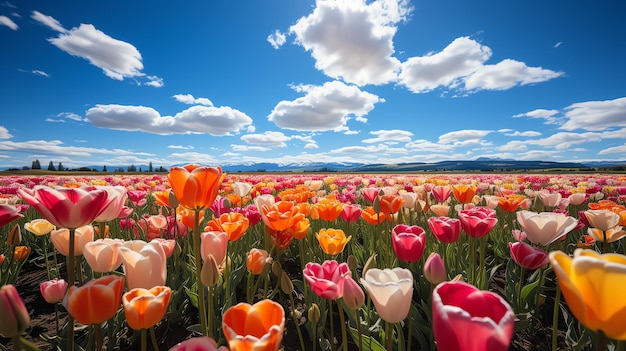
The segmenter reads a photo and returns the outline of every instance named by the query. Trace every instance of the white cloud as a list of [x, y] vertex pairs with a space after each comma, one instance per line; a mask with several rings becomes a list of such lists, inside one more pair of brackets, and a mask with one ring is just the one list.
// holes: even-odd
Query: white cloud
[[9, 132], [4, 126], [0, 126], [0, 139], [9, 139], [13, 137]]
[[91, 124], [97, 127], [119, 130], [138, 131], [165, 135], [176, 134], [208, 134], [216, 136], [230, 135], [238, 132], [243, 128], [252, 123], [252, 119], [244, 113], [229, 107], [193, 106], [173, 116], [162, 116], [153, 108], [141, 106], [109, 105], [97, 105], [86, 112], [86, 117]]
[[148, 81], [141, 84], [148, 86], [159, 88], [164, 86], [164, 79], [157, 76], [148, 76], [146, 77]]
[[[542, 133], [537, 131], [523, 131], [525, 132], [515, 131], [510, 130], [506, 132], [503, 132], [505, 136], [510, 136], [515, 137], [519, 136], [526, 137], [534, 137], [542, 135]], [[501, 132], [503, 131], [498, 131]]]
[[568, 120], [559, 128], [570, 131], [580, 129], [595, 131], [599, 131], [613, 127], [626, 127], [626, 96], [612, 100], [594, 101], [575, 103], [565, 108], [565, 118]]
[[62, 141], [58, 140], [52, 140], [48, 141], [42, 140], [34, 140], [30, 141], [19, 142], [11, 141], [0, 141], [0, 150], [10, 152], [35, 153], [46, 155], [54, 155], [80, 157], [90, 157], [95, 154], [114, 155], [144, 155], [149, 156], [154, 154], [142, 153], [138, 153], [120, 149], [107, 149], [87, 147], [64, 146]]
[[189, 94], [177, 94], [172, 97], [177, 101], [185, 104], [196, 105], [196, 104], [208, 106], [213, 106], [213, 104], [211, 100], [207, 98], [195, 98], [193, 95]]
[[12, 20], [9, 17], [5, 16], [0, 16], [0, 25], [3, 25], [15, 31], [19, 29], [19, 26]]
[[74, 113], [70, 112], [64, 112], [62, 113], [57, 114], [57, 116], [75, 121], [81, 122], [85, 120], [80, 116]]
[[410, 142], [413, 135], [410, 131], [399, 130], [385, 130], [371, 131], [368, 133], [377, 136], [374, 138], [370, 138], [362, 140], [362, 142], [367, 143], [373, 143], [389, 141], [393, 141]]
[[455, 146], [463, 146], [475, 144], [481, 144], [482, 140], [481, 139], [494, 131], [488, 130], [461, 130], [447, 133], [439, 136], [439, 143], [444, 144], [451, 144]]
[[430, 153], [441, 152], [448, 152], [453, 151], [454, 147], [451, 145], [435, 143], [425, 140], [421, 139], [410, 142], [405, 145], [406, 148], [412, 151], [419, 152], [426, 152]]
[[183, 146], [185, 145], [168, 145], [167, 148], [174, 149], [189, 150], [193, 150], [194, 148], [193, 146], [189, 145]]
[[210, 166], [215, 165], [219, 165], [217, 159], [213, 155], [195, 152], [187, 152], [183, 153], [174, 153], [167, 156], [168, 161], [172, 164], [184, 164], [193, 163], [205, 165]]
[[533, 119], [544, 119], [546, 124], [562, 124], [563, 122], [562, 117], [559, 117], [559, 111], [554, 109], [537, 109], [532, 111], [512, 116], [514, 118], [518, 118], [525, 117]]
[[625, 155], [626, 153], [626, 142], [624, 145], [613, 147], [606, 148], [599, 151], [600, 156], [601, 155], [610, 154], [618, 154]]
[[345, 154], [349, 155], [356, 154], [361, 154], [365, 155], [370, 154], [378, 155], [378, 156], [386, 154], [406, 154], [409, 152], [404, 148], [392, 148], [387, 145], [383, 144], [378, 145], [358, 146], [348, 146], [339, 148], [329, 151], [329, 154]]
[[231, 147], [232, 150], [242, 152], [248, 152], [252, 151], [259, 152], [263, 152], [271, 150], [271, 148], [270, 147], [258, 146], [242, 145], [232, 144]]
[[395, 81], [400, 67], [400, 61], [392, 56], [394, 52], [393, 40], [399, 21], [405, 21], [412, 10], [406, 0], [394, 0], [378, 1], [368, 4], [363, 0], [344, 1], [328, 0], [320, 0], [311, 14], [298, 20], [289, 30], [296, 38], [296, 42], [310, 52], [315, 61], [315, 67], [330, 77], [359, 85], [374, 84], [383, 84]]
[[43, 71], [39, 70], [33, 70], [32, 72], [33, 74], [49, 78], [50, 76], [49, 74]]
[[350, 116], [361, 117], [367, 114], [374, 108], [374, 104], [385, 100], [373, 94], [362, 91], [355, 85], [347, 85], [338, 81], [326, 82], [323, 86], [297, 86], [296, 91], [303, 92], [307, 94], [292, 101], [280, 101], [267, 118], [281, 128], [303, 131], [327, 131], [345, 127]]
[[275, 31], [275, 32], [269, 35], [268, 34], [267, 40], [272, 46], [275, 49], [279, 49], [286, 41], [286, 35], [282, 33], [278, 30]]
[[286, 136], [281, 132], [271, 131], [267, 131], [261, 134], [249, 134], [241, 136], [241, 140], [242, 140], [248, 144], [259, 146], [267, 147], [271, 148], [278, 147], [282, 148], [287, 146], [286, 141], [290, 140], [290, 137]]
[[563, 75], [563, 72], [557, 72], [539, 67], [528, 67], [525, 63], [509, 59], [505, 59], [497, 64], [483, 66], [466, 78], [464, 80], [466, 90], [506, 90], [518, 85], [525, 85], [547, 81]]
[[50, 16], [45, 15], [37, 11], [33, 11], [31, 17], [33, 19], [37, 21], [55, 31], [62, 33], [66, 33], [67, 31], [60, 23], [59, 21]]

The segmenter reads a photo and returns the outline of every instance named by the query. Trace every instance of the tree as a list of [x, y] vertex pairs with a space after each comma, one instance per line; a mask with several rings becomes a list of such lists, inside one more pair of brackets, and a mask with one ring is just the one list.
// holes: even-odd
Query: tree
[[107, 168], [106, 165], [104, 165], [102, 171], [103, 172], [107, 172]]
[[150, 160], [148, 167], [148, 172], [152, 173], [153, 171], [153, 166], [151, 161]]
[[54, 171], [56, 170], [54, 165], [52, 161], [49, 162], [48, 171]]
[[132, 165], [128, 167], [128, 172], [135, 172], [137, 171], [135, 165]]
[[64, 171], [64, 168], [61, 162], [59, 162], [58, 167], [58, 171]]
[[37, 159], [33, 161], [31, 169], [32, 168], [33, 170], [37, 169], [40, 170], [41, 168], [40, 161]]

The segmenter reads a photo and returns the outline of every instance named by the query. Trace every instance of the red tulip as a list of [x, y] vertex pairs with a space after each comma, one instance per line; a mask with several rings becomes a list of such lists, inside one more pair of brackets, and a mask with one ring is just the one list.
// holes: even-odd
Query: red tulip
[[438, 350], [491, 351], [508, 351], [514, 328], [515, 318], [513, 310], [503, 298], [494, 293], [480, 290], [465, 282], [459, 281], [455, 282], [443, 282], [434, 289], [432, 296], [433, 329]]
[[458, 216], [461, 223], [461, 227], [470, 237], [479, 238], [486, 236], [488, 234], [498, 221], [496, 217], [496, 211], [485, 207], [478, 207], [460, 211]]
[[416, 262], [420, 260], [423, 254], [426, 242], [426, 234], [423, 228], [416, 226], [408, 226], [403, 224], [399, 224], [394, 227], [392, 231], [392, 242], [394, 251], [400, 260], [406, 262]]
[[429, 227], [433, 234], [440, 242], [445, 243], [452, 243], [456, 242], [459, 238], [461, 229], [461, 225], [460, 220], [456, 218], [442, 217], [428, 217], [428, 223]]
[[22, 213], [20, 215], [20, 211], [16, 206], [5, 204], [0, 204], [0, 227], [1, 227], [19, 218], [23, 217]]
[[548, 256], [548, 252], [532, 246], [526, 243], [522, 242], [516, 242], [514, 243], [510, 242], [509, 244], [511, 257], [516, 263], [522, 267], [533, 270], [535, 270], [548, 264], [549, 260]]

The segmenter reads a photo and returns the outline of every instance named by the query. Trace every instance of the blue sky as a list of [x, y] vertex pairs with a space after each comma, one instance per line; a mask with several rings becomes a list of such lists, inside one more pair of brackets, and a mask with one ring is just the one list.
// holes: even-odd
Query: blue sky
[[303, 0], [147, 2], [143, 1], [30, 1], [6, 1], [0, 4], [0, 168], [28, 166], [37, 158], [45, 168], [49, 161], [69, 167], [96, 165], [139, 165], [151, 162], [156, 167], [191, 162], [209, 165], [225, 165], [258, 162], [294, 163], [312, 161], [377, 163], [430, 162], [485, 157], [561, 161], [626, 160], [626, 3], [622, 1], [473, 1], [457, 0], [307, 1]]

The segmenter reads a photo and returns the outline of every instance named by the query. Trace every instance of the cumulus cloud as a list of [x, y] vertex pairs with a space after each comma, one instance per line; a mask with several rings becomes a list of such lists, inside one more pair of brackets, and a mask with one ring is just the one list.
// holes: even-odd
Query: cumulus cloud
[[525, 117], [533, 119], [544, 119], [546, 124], [563, 124], [563, 118], [559, 116], [560, 111], [553, 109], [537, 109], [532, 111], [524, 113], [514, 115], [513, 118], [518, 118]]
[[362, 142], [366, 143], [389, 142], [387, 141], [398, 142], [410, 142], [413, 135], [410, 131], [399, 130], [385, 130], [371, 131], [368, 133], [377, 136], [373, 138], [364, 139]]
[[290, 140], [290, 137], [286, 136], [281, 132], [271, 131], [267, 131], [261, 134], [251, 134], [243, 135], [240, 139], [248, 144], [267, 147], [273, 148], [278, 147], [282, 148], [287, 146], [286, 141]]
[[434, 143], [428, 140], [420, 139], [421, 140], [416, 140], [405, 144], [405, 148], [412, 151], [417, 152], [426, 152], [430, 153], [441, 152], [449, 152], [455, 149], [452, 145], [438, 143]]
[[159, 112], [152, 108], [143, 106], [114, 105], [97, 105], [86, 112], [86, 117], [91, 124], [97, 127], [119, 130], [134, 131], [141, 131], [150, 133], [166, 135], [177, 134], [208, 134], [216, 136], [223, 136], [238, 132], [243, 128], [252, 123], [252, 119], [244, 113], [229, 107], [218, 107], [195, 105], [173, 116], [161, 116]]
[[619, 154], [623, 155], [626, 154], [626, 144], [623, 145], [614, 147], [612, 147], [606, 148], [599, 151], [600, 156], [601, 155], [610, 154]]
[[12, 20], [9, 17], [5, 16], [0, 16], [0, 25], [3, 25], [15, 31], [19, 29], [19, 26]]
[[[518, 131], [505, 131], [507, 132], [503, 132], [505, 136], [510, 136], [515, 137], [519, 136], [524, 137], [534, 137], [542, 135], [542, 133], [537, 131], [526, 131], [522, 132]], [[501, 132], [503, 131], [498, 131]]]
[[275, 32], [269, 35], [268, 34], [267, 40], [272, 46], [275, 49], [279, 49], [286, 41], [286, 35], [282, 33], [278, 30], [275, 31]]
[[397, 30], [397, 23], [406, 20], [412, 10], [406, 0], [375, 1], [367, 5], [364, 0], [344, 1], [325, 0], [316, 2], [316, 7], [311, 14], [298, 20], [288, 31], [295, 36], [296, 42], [310, 52], [315, 61], [315, 67], [330, 77], [359, 85], [374, 84], [383, 84], [395, 81], [400, 67], [400, 61], [393, 56], [394, 52], [393, 38]]
[[167, 148], [174, 149], [189, 150], [193, 150], [194, 148], [193, 146], [189, 145], [168, 145]]
[[483, 144], [482, 138], [494, 131], [488, 130], [461, 130], [447, 133], [439, 136], [439, 143], [444, 144], [449, 144], [457, 146], [463, 146], [475, 144]]
[[9, 132], [4, 126], [0, 126], [0, 139], [9, 139], [13, 137]]
[[613, 127], [626, 127], [626, 96], [612, 100], [594, 101], [575, 103], [565, 108], [564, 117], [568, 120], [559, 128], [570, 131], [580, 129], [594, 131], [598, 131]]
[[373, 109], [375, 103], [384, 102], [382, 98], [370, 93], [362, 91], [355, 85], [347, 85], [338, 81], [326, 82], [323, 86], [297, 86], [296, 91], [305, 93], [305, 95], [292, 101], [280, 101], [267, 118], [281, 128], [303, 131], [327, 131], [345, 127], [351, 116], [362, 117]]
[[464, 80], [465, 89], [470, 90], [506, 90], [518, 85], [525, 85], [547, 81], [561, 76], [564, 72], [557, 72], [539, 67], [529, 67], [524, 63], [510, 59], [506, 59], [494, 65], [485, 65], [481, 67]]
[[177, 94], [172, 97], [179, 102], [186, 104], [193, 105], [199, 104], [200, 105], [213, 106], [213, 104], [211, 100], [207, 98], [195, 98], [193, 95], [189, 94]]

